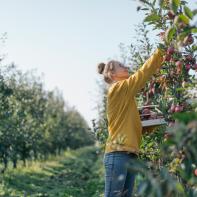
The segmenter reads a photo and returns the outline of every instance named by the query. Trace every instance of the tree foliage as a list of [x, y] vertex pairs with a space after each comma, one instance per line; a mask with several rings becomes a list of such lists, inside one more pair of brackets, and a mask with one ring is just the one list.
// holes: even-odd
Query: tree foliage
[[[141, 66], [150, 55], [152, 49], [160, 48], [165, 51], [164, 62], [161, 68], [150, 80], [137, 96], [138, 105], [158, 105], [163, 114], [167, 124], [161, 127], [155, 127], [153, 133], [148, 132], [143, 135], [140, 152], [140, 160], [131, 165], [131, 170], [139, 173], [136, 180], [137, 186], [135, 191], [137, 196], [196, 196], [197, 185], [196, 180], [197, 175], [196, 158], [196, 121], [197, 117], [196, 112], [196, 105], [190, 93], [195, 90], [197, 83], [195, 76], [197, 70], [196, 57], [196, 27], [192, 22], [196, 14], [196, 10], [191, 10], [187, 5], [187, 1], [167, 0], [140, 0], [141, 4], [136, 10], [145, 12], [145, 17], [143, 25], [140, 25], [136, 32], [139, 41], [126, 48], [122, 43], [121, 46], [123, 62], [130, 65], [133, 72]], [[150, 43], [147, 27], [152, 27], [153, 32], [157, 33], [159, 40], [154, 43]], [[106, 128], [99, 129], [106, 133]]]
[[75, 149], [84, 146], [94, 144], [94, 139], [89, 130], [86, 121], [76, 109], [70, 107], [66, 104], [60, 91], [56, 89], [52, 91], [46, 91], [42, 82], [41, 79], [30, 72], [24, 73], [17, 69], [14, 63], [6, 66], [1, 66], [0, 71], [0, 160], [4, 165], [2, 172], [6, 169], [9, 161], [12, 161], [13, 167], [17, 168], [17, 162], [21, 159], [26, 166], [26, 159], [42, 159], [46, 158], [51, 154], [59, 154], [64, 150], [68, 148]]

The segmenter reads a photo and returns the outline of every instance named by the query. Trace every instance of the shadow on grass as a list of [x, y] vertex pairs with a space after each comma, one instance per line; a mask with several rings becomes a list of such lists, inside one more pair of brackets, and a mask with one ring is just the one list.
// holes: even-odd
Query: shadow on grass
[[[41, 171], [38, 172], [34, 171], [24, 171], [19, 172], [17, 171], [12, 174], [9, 174], [4, 177], [4, 182], [7, 190], [16, 192], [16, 194], [20, 193], [19, 197], [24, 196], [24, 191], [27, 197], [67, 197], [71, 196], [76, 197], [80, 195], [80, 197], [86, 197], [93, 196], [98, 186], [99, 182], [97, 175], [95, 175], [95, 168], [92, 173], [92, 168], [93, 168], [98, 156], [91, 150], [87, 149], [87, 151], [82, 150], [82, 155], [80, 152], [76, 152], [76, 157], [67, 157], [62, 160], [56, 162], [57, 166], [48, 165], [44, 165]], [[12, 196], [10, 193], [9, 197], [15, 197], [18, 195]]]

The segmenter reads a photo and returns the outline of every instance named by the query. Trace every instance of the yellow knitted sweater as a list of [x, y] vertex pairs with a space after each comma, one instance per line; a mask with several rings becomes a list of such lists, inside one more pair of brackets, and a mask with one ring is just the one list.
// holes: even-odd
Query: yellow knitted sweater
[[146, 83], [150, 78], [160, 67], [162, 65], [163, 59], [162, 51], [158, 48], [151, 57], [145, 62], [143, 66], [127, 79], [119, 81], [111, 85], [108, 90], [107, 99], [107, 108], [108, 130], [109, 133], [105, 148], [105, 152], [122, 151], [126, 151], [136, 153], [138, 154], [141, 140], [142, 132], [142, 127], [140, 118], [135, 98], [136, 94], [144, 87]]

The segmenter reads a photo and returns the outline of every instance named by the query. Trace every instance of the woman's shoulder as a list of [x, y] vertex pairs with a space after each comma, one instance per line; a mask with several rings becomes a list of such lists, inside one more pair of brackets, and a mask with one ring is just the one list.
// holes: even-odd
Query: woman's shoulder
[[108, 95], [111, 94], [113, 94], [123, 92], [125, 91], [126, 84], [126, 80], [123, 80], [115, 82], [108, 87]]

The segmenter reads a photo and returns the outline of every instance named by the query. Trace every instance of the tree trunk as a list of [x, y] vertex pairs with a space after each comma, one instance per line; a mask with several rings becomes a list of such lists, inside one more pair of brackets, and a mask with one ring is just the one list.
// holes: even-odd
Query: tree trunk
[[23, 166], [26, 167], [26, 159], [23, 159]]
[[34, 159], [37, 160], [38, 158], [37, 152], [38, 151], [34, 150]]
[[16, 169], [17, 167], [17, 159], [14, 159], [13, 162], [13, 168]]
[[62, 154], [61, 153], [61, 147], [58, 147], [58, 155]]
[[4, 170], [6, 170], [8, 165], [8, 161], [7, 157], [4, 157], [3, 160], [4, 166]]

